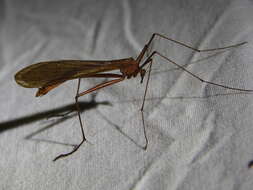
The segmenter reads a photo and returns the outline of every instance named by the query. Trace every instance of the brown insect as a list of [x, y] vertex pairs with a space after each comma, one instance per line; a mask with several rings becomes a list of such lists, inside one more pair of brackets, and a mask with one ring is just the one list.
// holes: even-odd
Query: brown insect
[[[71, 60], [63, 60], [42, 62], [28, 66], [16, 73], [15, 78], [16, 82], [20, 85], [27, 88], [38, 88], [36, 95], [36, 97], [45, 95], [51, 90], [57, 87], [66, 81], [74, 79], [78, 79], [78, 85], [75, 98], [76, 106], [82, 134], [82, 141], [70, 152], [58, 156], [52, 161], [65, 157], [74, 153], [86, 140], [83, 128], [78, 101], [79, 97], [97, 90], [136, 76], [140, 74], [142, 84], [147, 68], [144, 68], [149, 65], [149, 70], [142, 104], [141, 108], [143, 128], [146, 143], [143, 149], [146, 149], [148, 144], [148, 139], [146, 133], [143, 112], [144, 106], [152, 65], [152, 60], [155, 55], [159, 56], [180, 69], [181, 69], [202, 82], [225, 88], [239, 91], [252, 92], [253, 90], [244, 89], [231, 87], [224, 85], [204, 80], [186, 69], [185, 67], [180, 65], [158, 52], [154, 51], [144, 59], [144, 55], [148, 53], [148, 49], [156, 36], [175, 43], [198, 52], [207, 52], [226, 49], [236, 47], [245, 44], [246, 42], [220, 48], [206, 49], [200, 50], [192, 47], [186, 44], [172, 39], [158, 33], [154, 33], [148, 42], [144, 47], [136, 59], [131, 57], [123, 59], [103, 61]], [[83, 92], [79, 93], [80, 83], [80, 78], [96, 78], [94, 77], [105, 78], [115, 78], [112, 80], [101, 83]], [[115, 70], [119, 70], [121, 74], [107, 73]]]

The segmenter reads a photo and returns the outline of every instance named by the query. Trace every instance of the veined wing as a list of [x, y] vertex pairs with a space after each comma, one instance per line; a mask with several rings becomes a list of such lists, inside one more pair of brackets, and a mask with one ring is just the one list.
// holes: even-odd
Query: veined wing
[[16, 82], [20, 85], [27, 88], [39, 88], [50, 85], [55, 83], [64, 82], [64, 81], [87, 76], [87, 77], [93, 74], [120, 69], [122, 66], [126, 65], [131, 58], [126, 58], [126, 59], [106, 61], [93, 61], [71, 60], [64, 60], [54, 61], [42, 62], [35, 64], [29, 66], [23, 69], [16, 73], [15, 78]]

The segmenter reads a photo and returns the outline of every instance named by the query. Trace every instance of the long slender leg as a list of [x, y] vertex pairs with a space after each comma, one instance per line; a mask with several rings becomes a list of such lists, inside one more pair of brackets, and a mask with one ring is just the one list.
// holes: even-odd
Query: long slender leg
[[248, 42], [244, 42], [236, 44], [235, 44], [228, 46], [218, 48], [204, 49], [198, 49], [186, 44], [186, 43], [181, 42], [168, 37], [162, 34], [157, 33], [153, 33], [153, 34], [148, 42], [144, 47], [139, 55], [136, 60], [139, 64], [140, 63], [144, 55], [147, 51], [153, 40], [154, 40], [155, 36], [158, 36], [164, 39], [175, 43], [185, 47], [193, 50], [197, 52], [207, 52], [219, 50], [222, 50], [237, 47], [245, 44]]
[[173, 42], [188, 48], [193, 50], [197, 52], [206, 52], [211, 51], [222, 50], [232, 48], [239, 46], [240, 46], [247, 43], [248, 42], [243, 42], [236, 44], [235, 44], [228, 46], [218, 48], [206, 49], [199, 49], [192, 47], [191, 46], [179, 41], [175, 40], [171, 38], [169, 38], [164, 35], [157, 33], [152, 34], [155, 36], [158, 36], [162, 38]]
[[117, 79], [108, 81], [97, 85], [94, 87], [83, 92], [76, 95], [77, 100], [79, 97], [92, 92], [105, 87], [108, 86], [109, 86], [122, 81], [126, 78], [122, 76], [122, 78]]
[[[83, 143], [86, 139], [84, 133], [83, 127], [80, 115], [80, 109], [77, 99], [75, 99], [76, 103], [76, 107], [78, 115], [80, 125], [83, 139], [82, 139], [81, 143], [80, 143], [76, 146], [75, 146], [73, 150], [67, 153], [58, 155], [59, 156], [55, 157], [53, 161], [55, 161], [59, 159], [60, 158], [62, 158], [72, 154], [76, 151], [78, 150], [78, 149]], [[78, 82], [78, 83], [76, 95], [80, 94], [79, 93], [80, 85], [80, 80], [81, 80], [79, 77]]]
[[183, 70], [195, 78], [204, 83], [206, 83], [217, 86], [228, 89], [239, 91], [249, 92], [253, 92], [253, 90], [249, 89], [236, 88], [234, 87], [229, 86], [216, 83], [205, 80], [204, 80], [198, 76], [194, 74], [188, 70], [184, 67], [180, 65], [163, 55], [158, 52], [154, 51], [140, 67], [141, 68], [143, 68], [150, 60], [154, 55], [158, 55], [169, 62], [170, 63], [175, 65], [179, 68]]
[[142, 105], [140, 110], [141, 112], [142, 119], [143, 129], [145, 139], [145, 143], [146, 142], [144, 147], [142, 148], [145, 150], [147, 149], [148, 143], [148, 139], [146, 133], [146, 129], [144, 119], [144, 112], [143, 114], [144, 109], [145, 101], [148, 88], [149, 81], [150, 79], [150, 75], [153, 61], [152, 63], [152, 58], [150, 61], [148, 76], [145, 88], [143, 99]]
[[82, 122], [80, 114], [80, 108], [78, 103], [78, 99], [79, 97], [92, 92], [99, 89], [104, 88], [104, 87], [112, 85], [121, 81], [125, 79], [123, 76], [121, 78], [105, 82], [98, 85], [85, 91], [81, 93], [79, 93], [80, 85], [80, 77], [78, 80], [78, 86], [75, 98], [76, 106], [77, 111], [80, 125], [82, 134], [82, 141], [71, 151], [67, 153], [63, 154], [61, 154], [54, 159], [53, 161], [55, 161], [59, 159], [70, 155], [77, 151], [81, 145], [82, 145], [85, 140], [86, 142], [86, 140], [85, 136]]
[[215, 83], [201, 79], [200, 77], [194, 74], [188, 70], [183, 66], [182, 66], [171, 60], [165, 56], [161, 54], [158, 52], [154, 51], [144, 62], [140, 67], [141, 70], [145, 65], [149, 64], [149, 69], [148, 78], [146, 84], [143, 100], [142, 105], [140, 111], [141, 111], [142, 117], [143, 129], [146, 142], [145, 147], [144, 145], [143, 149], [146, 150], [148, 143], [148, 139], [146, 135], [145, 124], [144, 120], [144, 116], [143, 112], [145, 103], [146, 95], [148, 87], [152, 65], [152, 59], [154, 55], [158, 55], [166, 60], [170, 63], [175, 65], [179, 68], [183, 70], [195, 78], [204, 83], [207, 83], [212, 85], [219, 86], [223, 88], [225, 88], [233, 90], [249, 92], [253, 92], [253, 90], [249, 89], [245, 89], [237, 88], [232, 87]]
[[[225, 52], [225, 50], [223, 51], [217, 52], [211, 55], [198, 59], [189, 63], [188, 63], [181, 65], [185, 68], [191, 65], [200, 63], [201, 62], [208, 59], [216, 56], [221, 54]], [[154, 72], [153, 70], [152, 74], [154, 74], [152, 75], [157, 74], [170, 71], [180, 70], [180, 68], [176, 67], [178, 68], [173, 68], [166, 70]]]

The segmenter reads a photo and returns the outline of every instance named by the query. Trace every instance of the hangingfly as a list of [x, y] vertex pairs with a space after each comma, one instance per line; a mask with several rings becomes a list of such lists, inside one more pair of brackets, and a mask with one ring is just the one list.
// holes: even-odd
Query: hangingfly
[[[54, 161], [72, 154], [86, 141], [79, 109], [78, 100], [79, 97], [97, 90], [114, 84], [130, 78], [135, 77], [139, 74], [141, 78], [141, 84], [146, 73], [146, 66], [149, 65], [148, 77], [144, 94], [141, 110], [144, 135], [146, 142], [142, 149], [146, 149], [148, 144], [148, 140], [146, 133], [143, 112], [144, 106], [151, 70], [153, 57], [156, 55], [166, 60], [167, 62], [172, 64], [181, 69], [202, 82], [221, 87], [234, 90], [248, 92], [252, 92], [252, 90], [237, 88], [232, 87], [204, 80], [165, 56], [158, 52], [154, 51], [144, 59], [144, 55], [147, 54], [148, 49], [156, 36], [185, 47], [197, 52], [207, 52], [227, 49], [239, 46], [245, 44], [246, 42], [220, 48], [206, 49], [200, 50], [192, 47], [186, 44], [170, 38], [158, 33], [154, 33], [148, 42], [144, 47], [136, 59], [131, 57], [123, 59], [103, 61], [97, 61], [93, 60], [89, 61], [83, 60], [64, 60], [40, 62], [29, 66], [16, 73], [15, 78], [16, 82], [20, 85], [27, 88], [38, 88], [36, 95], [36, 97], [45, 95], [51, 90], [57, 87], [66, 81], [76, 79], [78, 79], [78, 84], [76, 96], [75, 95], [76, 106], [82, 134], [82, 141], [71, 151], [65, 154], [61, 154], [54, 159]], [[83, 92], [79, 93], [80, 83], [81, 78], [98, 78], [111, 78], [113, 79], [99, 84]], [[108, 72], [119, 70], [121, 74], [109, 73]]]

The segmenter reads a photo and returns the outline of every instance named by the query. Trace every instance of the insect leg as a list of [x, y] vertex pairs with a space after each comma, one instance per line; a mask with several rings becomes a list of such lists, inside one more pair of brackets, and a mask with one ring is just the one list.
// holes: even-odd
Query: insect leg
[[246, 44], [248, 42], [237, 43], [239, 44], [234, 44], [232, 45], [219, 48], [205, 49], [199, 49], [192, 47], [191, 46], [179, 41], [175, 40], [164, 35], [159, 33], [155, 33], [151, 36], [158, 36], [164, 39], [175, 43], [188, 48], [193, 50], [197, 52], [208, 52], [212, 51], [221, 50], [232, 48]]
[[116, 79], [101, 83], [101, 84], [96, 85], [96, 86], [85, 91], [81, 93], [77, 94], [76, 98], [78, 99], [79, 97], [92, 92], [105, 87], [108, 86], [109, 86], [122, 81], [126, 78], [123, 77], [122, 78]]
[[68, 156], [76, 152], [86, 139], [85, 136], [82, 122], [80, 114], [80, 108], [78, 103], [78, 99], [79, 97], [92, 92], [94, 91], [119, 82], [125, 79], [123, 76], [121, 78], [105, 82], [98, 85], [85, 91], [81, 93], [79, 93], [80, 85], [80, 77], [78, 80], [78, 85], [77, 92], [75, 98], [76, 105], [79, 121], [81, 129], [82, 135], [82, 141], [71, 151], [69, 153], [61, 154], [54, 159], [53, 161], [55, 161], [59, 159], [60, 158]]
[[157, 55], [168, 61], [170, 63], [177, 66], [179, 68], [183, 70], [195, 78], [204, 83], [205, 83], [217, 86], [228, 89], [239, 91], [249, 92], [253, 92], [253, 90], [249, 89], [247, 89], [237, 88], [225, 85], [220, 84], [205, 80], [196, 75], [188, 70], [184, 67], [180, 65], [163, 55], [156, 51], [154, 51], [140, 67], [141, 68], [145, 66], [151, 58], [155, 55]]
[[218, 48], [206, 49], [198, 49], [186, 44], [186, 43], [181, 42], [168, 37], [162, 34], [157, 33], [153, 33], [149, 41], [148, 42], [144, 47], [139, 55], [136, 60], [139, 64], [140, 63], [144, 55], [147, 51], [155, 37], [156, 36], [160, 37], [161, 38], [172, 42], [185, 47], [197, 52], [208, 52], [220, 50], [223, 50], [240, 46], [245, 44], [248, 42], [244, 42], [236, 44], [235, 44], [228, 46]]
[[[86, 140], [84, 133], [83, 127], [80, 115], [80, 109], [77, 98], [76, 99], [76, 107], [77, 111], [80, 124], [82, 135], [83, 139], [82, 139], [81, 143], [80, 143], [76, 146], [75, 146], [73, 150], [68, 153], [58, 155], [53, 161], [55, 161], [61, 158], [68, 156], [72, 154], [76, 151], [77, 151], [79, 147], [83, 144], [84, 140], [85, 142]], [[79, 92], [80, 86], [80, 80], [81, 80], [79, 77], [78, 81], [78, 85], [76, 95], [77, 96]]]
[[148, 143], [148, 139], [146, 133], [144, 118], [144, 113], [143, 113], [145, 101], [148, 87], [150, 76], [152, 65], [153, 61], [152, 63], [152, 59], [151, 59], [147, 62], [150, 62], [149, 67], [148, 77], [147, 80], [145, 89], [143, 99], [142, 105], [140, 110], [141, 112], [142, 119], [143, 129], [145, 139], [145, 143], [146, 142], [144, 147], [142, 148], [145, 150], [147, 149]]

